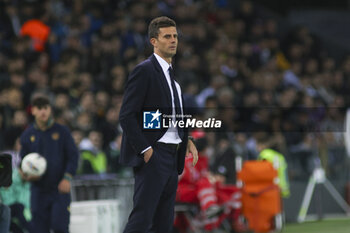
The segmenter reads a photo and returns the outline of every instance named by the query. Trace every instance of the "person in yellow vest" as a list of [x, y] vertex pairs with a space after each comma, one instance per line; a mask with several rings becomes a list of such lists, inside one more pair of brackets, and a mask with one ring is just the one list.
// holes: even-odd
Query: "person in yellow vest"
[[102, 137], [101, 133], [95, 130], [93, 130], [89, 133], [88, 137], [82, 140], [79, 146], [80, 152], [80, 156], [81, 160], [79, 165], [78, 174], [101, 174], [106, 173], [107, 169], [107, 157], [104, 151], [101, 149], [102, 145]]
[[278, 172], [278, 176], [279, 180], [278, 184], [280, 188], [281, 192], [281, 196], [284, 198], [288, 198], [290, 195], [290, 191], [288, 175], [287, 164], [285, 159], [283, 155], [275, 150], [268, 148], [269, 147], [268, 142], [266, 138], [262, 139], [257, 140], [257, 148], [259, 153], [258, 158], [258, 160], [265, 160], [271, 162], [277, 170]]

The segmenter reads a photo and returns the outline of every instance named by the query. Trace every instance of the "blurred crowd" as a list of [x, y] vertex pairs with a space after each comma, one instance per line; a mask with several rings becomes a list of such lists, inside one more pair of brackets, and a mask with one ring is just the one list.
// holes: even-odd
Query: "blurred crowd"
[[152, 52], [147, 35], [147, 26], [152, 18], [163, 15], [173, 18], [177, 23], [179, 34], [179, 46], [174, 65], [177, 78], [193, 115], [204, 118], [213, 117], [223, 120], [223, 129], [217, 132], [206, 132], [209, 147], [205, 153], [209, 156], [212, 172], [224, 175], [228, 182], [235, 182], [234, 157], [238, 155], [246, 159], [256, 159], [259, 152], [256, 145], [258, 140], [267, 138], [270, 146], [285, 156], [289, 166], [290, 179], [305, 179], [311, 172], [314, 166], [322, 165], [330, 176], [337, 177], [339, 168], [345, 167], [343, 131], [346, 108], [349, 104], [350, 55], [338, 61], [329, 55], [322, 42], [303, 26], [291, 27], [286, 34], [281, 33], [278, 19], [268, 16], [251, 1], [207, 0], [118, 0], [48, 0], [44, 1], [26, 0], [3, 0], [0, 5], [0, 150], [12, 148], [16, 139], [31, 121], [30, 100], [35, 93], [45, 93], [49, 95], [54, 107], [56, 121], [68, 126], [72, 131], [76, 143], [82, 153], [81, 160], [88, 159], [90, 153], [104, 157], [98, 161], [102, 164], [95, 169], [81, 162], [80, 173], [129, 173], [118, 164], [121, 135], [118, 118], [125, 83], [129, 73], [137, 63], [148, 57]]

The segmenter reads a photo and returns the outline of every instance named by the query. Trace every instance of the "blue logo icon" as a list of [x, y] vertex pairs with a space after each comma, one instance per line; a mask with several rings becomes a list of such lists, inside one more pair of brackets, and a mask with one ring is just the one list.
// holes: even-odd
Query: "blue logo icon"
[[143, 129], [161, 129], [161, 115], [163, 115], [159, 112], [159, 108], [157, 111], [147, 111], [143, 112]]

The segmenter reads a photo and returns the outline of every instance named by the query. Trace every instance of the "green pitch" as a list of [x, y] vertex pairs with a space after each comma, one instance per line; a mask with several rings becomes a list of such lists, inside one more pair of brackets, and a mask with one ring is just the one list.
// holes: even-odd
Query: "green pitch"
[[350, 218], [345, 219], [343, 217], [342, 219], [338, 219], [326, 220], [311, 222], [307, 222], [299, 224], [298, 223], [292, 224], [288, 224], [284, 227], [283, 233], [350, 233]]

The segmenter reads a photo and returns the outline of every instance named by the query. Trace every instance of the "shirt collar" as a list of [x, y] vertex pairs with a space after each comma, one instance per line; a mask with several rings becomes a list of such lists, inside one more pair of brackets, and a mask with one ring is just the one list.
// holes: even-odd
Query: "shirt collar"
[[[47, 127], [44, 131], [48, 130], [49, 129], [53, 126], [54, 122], [54, 120], [52, 116], [50, 116], [47, 123]], [[33, 123], [35, 129], [43, 131], [44, 130], [40, 129], [36, 122], [37, 121], [34, 121], [34, 125]]]
[[170, 66], [171, 68], [171, 65], [165, 61], [165, 60], [155, 53], [154, 54], [155, 56], [162, 69], [164, 73], [167, 73], [169, 68]]

